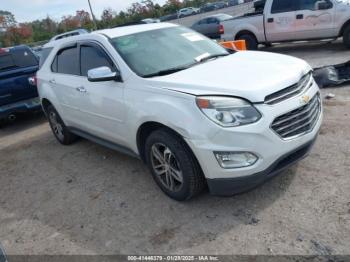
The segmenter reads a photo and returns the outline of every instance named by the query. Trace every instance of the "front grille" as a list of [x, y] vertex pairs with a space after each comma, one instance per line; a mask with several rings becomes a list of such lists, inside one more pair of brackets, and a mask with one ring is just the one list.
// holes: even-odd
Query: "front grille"
[[276, 104], [283, 101], [287, 99], [295, 96], [305, 91], [312, 86], [312, 82], [310, 83], [312, 76], [311, 72], [301, 78], [301, 80], [297, 83], [293, 85], [274, 93], [265, 97], [265, 103], [271, 105]]
[[302, 135], [312, 131], [320, 115], [321, 111], [321, 103], [320, 94], [316, 94], [309, 102], [309, 103], [292, 111], [278, 117], [272, 122], [271, 128], [283, 139], [290, 139], [294, 137]]

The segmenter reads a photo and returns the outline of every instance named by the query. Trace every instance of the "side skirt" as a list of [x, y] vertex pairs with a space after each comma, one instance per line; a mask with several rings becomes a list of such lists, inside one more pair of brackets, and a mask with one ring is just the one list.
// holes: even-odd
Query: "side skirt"
[[139, 155], [134, 152], [130, 149], [128, 148], [112, 142], [93, 135], [86, 132], [73, 127], [68, 127], [69, 131], [79, 136], [103, 146], [119, 152], [130, 156], [139, 159], [141, 159]]

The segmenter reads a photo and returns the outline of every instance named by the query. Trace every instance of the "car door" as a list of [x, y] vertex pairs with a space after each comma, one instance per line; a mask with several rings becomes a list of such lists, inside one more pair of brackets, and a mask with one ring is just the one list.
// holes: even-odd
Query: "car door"
[[220, 21], [216, 18], [214, 17], [210, 17], [209, 19], [208, 17], [207, 24], [206, 33], [205, 35], [211, 38], [220, 38], [219, 29], [220, 25]]
[[195, 31], [197, 31], [204, 35], [208, 36], [209, 31], [208, 28], [209, 24], [208, 23], [208, 18], [206, 18], [202, 19], [201, 22], [200, 20], [197, 28], [199, 29]]
[[203, 19], [196, 22], [196, 23], [192, 25], [191, 29], [192, 29], [200, 33], [202, 33], [202, 32], [201, 28]]
[[295, 27], [296, 38], [302, 40], [333, 37], [337, 35], [335, 25], [335, 6], [331, 1], [327, 0], [299, 0], [299, 4], [297, 8], [296, 17], [296, 29]]
[[51, 66], [51, 70], [53, 73], [49, 80], [49, 84], [55, 94], [60, 105], [61, 112], [59, 112], [62, 116], [66, 124], [73, 127], [82, 128], [84, 125], [84, 119], [83, 119], [79, 108], [80, 98], [80, 94], [77, 89], [81, 84], [82, 77], [80, 75], [79, 63], [78, 48], [76, 43], [63, 47], [60, 51], [58, 51], [54, 60]]
[[112, 71], [116, 71], [117, 67], [111, 58], [104, 49], [103, 47], [96, 43], [85, 42], [79, 44], [80, 50], [80, 69], [82, 78], [79, 85], [80, 97], [78, 105], [85, 123], [84, 130], [87, 130], [90, 134], [104, 138], [112, 142], [120, 144], [124, 144], [124, 139], [122, 135], [121, 136], [124, 123], [124, 85], [122, 81], [114, 81], [90, 82], [87, 77], [89, 70], [104, 66], [109, 67]]
[[267, 11], [264, 17], [265, 29], [266, 38], [268, 42], [289, 41], [292, 41], [296, 39], [295, 32], [296, 10], [297, 0], [274, 0], [266, 3], [265, 9]]

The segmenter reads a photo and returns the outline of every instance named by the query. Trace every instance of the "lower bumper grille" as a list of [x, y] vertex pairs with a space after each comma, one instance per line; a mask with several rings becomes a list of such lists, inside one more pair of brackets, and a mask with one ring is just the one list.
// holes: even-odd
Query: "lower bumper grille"
[[316, 94], [309, 102], [309, 103], [303, 106], [285, 114], [278, 117], [272, 122], [271, 128], [283, 139], [290, 139], [311, 132], [315, 126], [319, 117], [321, 113], [321, 103], [320, 94]]

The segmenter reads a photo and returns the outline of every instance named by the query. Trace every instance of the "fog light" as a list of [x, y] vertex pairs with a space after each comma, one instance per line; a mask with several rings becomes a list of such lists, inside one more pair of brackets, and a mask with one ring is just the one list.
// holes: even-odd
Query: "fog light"
[[257, 162], [258, 158], [255, 154], [248, 152], [214, 152], [214, 154], [219, 163], [221, 167], [226, 169], [235, 168], [239, 168], [251, 166], [255, 164]]

